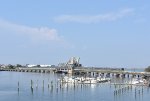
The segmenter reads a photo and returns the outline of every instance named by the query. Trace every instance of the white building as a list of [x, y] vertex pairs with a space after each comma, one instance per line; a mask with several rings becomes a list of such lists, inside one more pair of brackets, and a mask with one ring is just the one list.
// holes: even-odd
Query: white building
[[36, 67], [38, 65], [31, 64], [33, 65], [29, 64], [28, 63], [27, 67]]
[[51, 65], [40, 65], [40, 67], [51, 67]]
[[51, 67], [51, 65], [37, 65], [33, 64], [29, 64], [26, 66], [30, 68], [33, 67]]

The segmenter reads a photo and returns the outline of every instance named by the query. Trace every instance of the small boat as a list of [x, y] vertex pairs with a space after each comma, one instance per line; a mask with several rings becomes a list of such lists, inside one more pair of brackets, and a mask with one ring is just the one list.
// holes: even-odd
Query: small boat
[[61, 80], [60, 78], [60, 82], [65, 83], [75, 83], [79, 80], [77, 80], [73, 77], [68, 77], [67, 76], [63, 77]]
[[82, 82], [82, 83], [87, 84], [95, 84], [100, 82], [96, 79], [94, 78], [93, 78], [85, 78]]
[[143, 85], [147, 84], [147, 81], [145, 79], [134, 79], [132, 80], [128, 83], [134, 85], [139, 84]]
[[110, 78], [99, 78], [98, 76], [97, 81], [98, 79], [99, 83], [103, 82], [107, 82], [111, 80]]
[[136, 80], [129, 82], [134, 85], [135, 84], [139, 84], [140, 83], [139, 80]]

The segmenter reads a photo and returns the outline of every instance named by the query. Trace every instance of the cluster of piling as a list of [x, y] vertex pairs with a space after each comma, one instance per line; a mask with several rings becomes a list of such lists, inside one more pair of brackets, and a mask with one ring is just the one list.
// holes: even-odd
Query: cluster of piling
[[[142, 99], [144, 91], [143, 89], [145, 89], [143, 87], [145, 86], [141, 86], [127, 85], [122, 85], [114, 84], [114, 89], [115, 87], [114, 92], [114, 97], [120, 96], [120, 95], [124, 96], [126, 94], [131, 94], [135, 97], [135, 100], [137, 97], [141, 97]], [[135, 95], [133, 95], [133, 94], [134, 94]]]
[[[57, 82], [56, 81], [54, 85], [54, 81], [47, 82], [47, 84], [45, 84], [45, 80], [42, 80], [42, 88], [43, 92], [45, 88], [46, 89], [53, 91], [55, 86], [57, 92], [58, 90], [58, 88], [62, 88], [62, 84]], [[33, 94], [35, 90], [38, 90], [39, 86], [41, 87], [41, 84], [40, 86], [39, 84], [39, 80], [34, 81], [34, 80], [31, 79], [30, 83], [30, 87], [32, 94]], [[19, 93], [21, 89], [20, 88], [20, 84], [18, 80], [18, 88], [17, 86], [18, 93]], [[46, 88], [46, 86], [47, 86], [47, 87]]]
[[[68, 83], [64, 83], [60, 82], [57, 80], [39, 80], [41, 81], [37, 80], [33, 80], [31, 79], [29, 84], [29, 88], [30, 88], [32, 94], [33, 94], [39, 89], [37, 88], [41, 88], [43, 92], [46, 90], [51, 91], [49, 92], [54, 92], [58, 93], [59, 91], [63, 91], [65, 87], [66, 90], [67, 92], [70, 86], [70, 84]], [[112, 84], [111, 82], [106, 84], [110, 84], [110, 87], [113, 88], [114, 91], [111, 93], [114, 94], [114, 98], [118, 98], [118, 96], [124, 96], [126, 93], [126, 95], [128, 94], [132, 94], [133, 96], [133, 93], [136, 100], [137, 97], [141, 97], [142, 98], [143, 96], [144, 86], [138, 86], [126, 84], [118, 84], [116, 83]], [[80, 84], [72, 83], [71, 85], [74, 90], [75, 90], [75, 88], [83, 90], [82, 89], [84, 90], [84, 88], [90, 87], [91, 84]], [[18, 85], [17, 89], [18, 91], [18, 95], [21, 90], [20, 86], [21, 86], [20, 82], [18, 80], [17, 86]], [[102, 84], [97, 84], [100, 85]]]
[[[53, 91], [56, 92], [66, 89], [68, 92], [68, 90], [70, 87], [74, 89], [75, 91], [75, 88], [80, 88], [78, 87], [82, 88], [80, 89], [85, 88], [91, 85], [92, 84], [81, 84], [71, 83], [73, 84], [68, 83], [64, 83], [54, 80], [48, 81], [50, 80], [46, 81], [48, 80], [42, 80], [41, 84], [39, 81], [40, 80], [32, 80], [31, 78], [29, 86], [32, 94], [35, 94], [33, 93], [39, 89], [39, 88], [42, 89], [43, 93], [45, 89], [46, 90], [53, 92]], [[20, 92], [22, 88], [21, 89], [20, 84], [18, 80], [18, 85], [17, 90], [18, 88], [18, 95], [19, 93]]]

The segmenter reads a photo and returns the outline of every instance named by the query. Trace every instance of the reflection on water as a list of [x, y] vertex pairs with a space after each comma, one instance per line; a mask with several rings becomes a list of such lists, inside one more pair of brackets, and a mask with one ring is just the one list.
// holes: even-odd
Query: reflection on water
[[[112, 85], [108, 82], [109, 83], [91, 84], [65, 84], [59, 83], [57, 79], [60, 78], [61, 75], [41, 73], [31, 73], [11, 72], [0, 72], [0, 101], [149, 101], [150, 97], [149, 87], [143, 86], [138, 86], [118, 85]], [[130, 80], [130, 78], [112, 78], [111, 83], [116, 82], [121, 83]]]

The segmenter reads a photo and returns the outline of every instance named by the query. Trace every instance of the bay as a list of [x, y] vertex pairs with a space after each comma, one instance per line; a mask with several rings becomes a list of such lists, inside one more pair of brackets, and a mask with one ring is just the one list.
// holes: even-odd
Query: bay
[[[1, 71], [0, 74], [0, 101], [149, 101], [150, 97], [150, 88], [146, 86], [137, 86], [139, 87], [133, 86], [118, 86], [112, 85], [108, 82], [109, 83], [91, 84], [75, 84], [77, 85], [69, 84], [65, 84], [61, 85], [58, 81], [58, 80], [61, 76], [60, 74], [48, 73], [36, 73], [16, 72], [9, 72]], [[124, 78], [113, 78], [111, 82], [124, 82], [128, 80], [128, 78], [122, 79]], [[31, 79], [33, 83], [33, 90], [31, 87]], [[18, 81], [19, 83], [19, 88], [18, 85]]]

